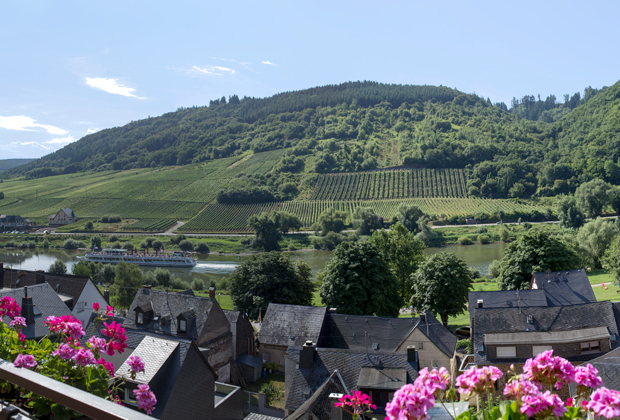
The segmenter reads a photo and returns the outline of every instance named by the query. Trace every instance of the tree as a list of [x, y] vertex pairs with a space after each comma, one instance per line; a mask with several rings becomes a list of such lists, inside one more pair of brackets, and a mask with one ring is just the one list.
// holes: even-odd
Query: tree
[[184, 251], [193, 251], [194, 249], [192, 242], [186, 239], [179, 242], [179, 248]]
[[280, 249], [279, 242], [282, 238], [282, 234], [276, 221], [267, 213], [263, 213], [259, 215], [253, 215], [248, 218], [248, 225], [255, 233], [255, 237], [252, 242], [252, 246], [262, 248], [268, 252]]
[[116, 274], [115, 267], [109, 264], [104, 264], [101, 268], [94, 276], [93, 280], [100, 283], [107, 285], [111, 285], [114, 281]]
[[327, 235], [330, 232], [340, 233], [345, 227], [346, 213], [337, 211], [333, 208], [329, 208], [322, 213], [319, 217], [317, 222], [313, 226], [314, 231], [320, 231], [320, 235], [323, 236]]
[[419, 310], [428, 310], [435, 315], [439, 314], [444, 325], [448, 327], [448, 316], [455, 316], [466, 312], [469, 292], [472, 288], [471, 273], [465, 262], [452, 253], [443, 252], [429, 256], [420, 266], [417, 272], [412, 276], [413, 285], [411, 302], [413, 306]]
[[115, 307], [124, 308], [128, 308], [133, 301], [137, 290], [143, 286], [143, 279], [142, 272], [139, 266], [122, 261], [116, 266], [115, 273], [115, 277], [114, 282], [110, 289], [110, 292], [113, 297], [114, 305]]
[[247, 310], [251, 319], [257, 319], [260, 308], [264, 315], [269, 303], [278, 303], [311, 306], [314, 288], [310, 266], [302, 261], [293, 261], [288, 254], [270, 252], [254, 256], [237, 267], [230, 277], [230, 292], [233, 303], [236, 308], [242, 310]]
[[615, 285], [620, 287], [620, 236], [617, 236], [613, 243], [607, 250], [603, 259], [603, 267], [613, 273], [615, 280]]
[[433, 232], [430, 226], [430, 222], [429, 217], [425, 215], [418, 219], [417, 224], [420, 230], [416, 237], [424, 242], [428, 246], [433, 242], [437, 235], [435, 232]]
[[94, 226], [92, 222], [93, 221], [90, 221], [86, 222], [84, 226], [86, 230], [92, 230]]
[[318, 275], [321, 283], [320, 295], [324, 304], [338, 309], [338, 313], [357, 315], [372, 315], [388, 317], [397, 317], [404, 303], [399, 293], [399, 283], [383, 254], [372, 242], [344, 242], [335, 249], [331, 260], [326, 264], [324, 272]]
[[608, 249], [616, 235], [618, 234], [618, 230], [612, 220], [601, 219], [600, 217], [595, 220], [589, 222], [580, 229], [577, 235], [577, 244], [582, 251], [589, 259], [595, 268], [601, 268], [602, 264], [601, 260], [604, 256], [607, 249]]
[[0, 192], [0, 199], [3, 199], [4, 197], [4, 193], [2, 192]]
[[281, 233], [285, 235], [290, 231], [298, 231], [302, 226], [300, 219], [296, 216], [290, 213], [282, 211], [277, 211], [273, 213], [273, 218], [277, 225]]
[[607, 192], [609, 203], [617, 215], [620, 216], [620, 187], [616, 186], [611, 187]]
[[71, 269], [72, 274], [78, 276], [91, 277], [92, 273], [92, 272], [87, 263], [81, 261], [76, 264], [73, 265]]
[[502, 290], [528, 289], [533, 272], [542, 272], [548, 269], [555, 271], [571, 270], [582, 267], [582, 261], [574, 248], [545, 232], [531, 230], [507, 246], [500, 264], [498, 288]]
[[48, 273], [57, 274], [66, 274], [67, 270], [67, 268], [64, 262], [60, 260], [57, 260], [52, 263], [48, 269]]
[[412, 232], [417, 232], [421, 229], [418, 225], [418, 221], [425, 215], [421, 209], [415, 205], [411, 205], [401, 204], [398, 209], [397, 218], [400, 223], [407, 229]]
[[91, 239], [91, 249], [95, 250], [95, 248], [100, 250], [101, 249], [102, 241], [100, 236], [92, 236]]
[[169, 287], [171, 283], [172, 279], [172, 277], [170, 271], [162, 268], [158, 267], [154, 272], [155, 277], [158, 284], [164, 287]]
[[353, 214], [353, 227], [357, 229], [357, 233], [360, 235], [370, 235], [374, 230], [381, 229], [382, 226], [374, 210], [370, 207], [358, 207]]
[[584, 223], [585, 217], [577, 205], [575, 198], [570, 196], [566, 196], [557, 201], [556, 207], [556, 212], [561, 223], [563, 227], [577, 228], [581, 227]]
[[588, 217], [595, 218], [602, 214], [602, 209], [608, 201], [607, 191], [610, 189], [610, 185], [602, 180], [597, 178], [580, 185], [575, 192], [575, 196], [577, 204], [581, 211], [587, 215]]
[[426, 248], [422, 240], [416, 238], [414, 232], [409, 230], [399, 222], [391, 227], [390, 232], [383, 230], [374, 232], [370, 240], [383, 254], [396, 278], [398, 279], [400, 287], [400, 294], [405, 302], [410, 300], [412, 292], [412, 275], [418, 268], [424, 259], [423, 250]]

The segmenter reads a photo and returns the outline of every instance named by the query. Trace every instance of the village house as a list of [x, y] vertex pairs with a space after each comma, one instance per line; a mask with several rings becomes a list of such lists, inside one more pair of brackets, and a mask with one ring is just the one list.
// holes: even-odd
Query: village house
[[88, 323], [93, 310], [92, 305], [97, 302], [102, 309], [109, 303], [97, 287], [90, 278], [81, 276], [76, 276], [68, 274], [53, 274], [42, 271], [17, 270], [4, 268], [2, 263], [0, 263], [0, 288], [20, 288], [24, 286], [31, 286], [39, 284], [48, 283], [52, 289], [67, 306], [75, 318], [81, 321], [85, 327]]
[[[21, 308], [20, 316], [25, 317], [27, 326], [22, 328], [22, 332], [27, 339], [38, 340], [48, 335], [51, 332], [44, 322], [48, 316], [59, 316], [71, 315], [71, 311], [67, 306], [54, 291], [48, 283], [37, 284], [37, 285], [15, 288], [4, 288], [0, 289], [0, 298], [9, 296], [17, 301]], [[10, 319], [4, 316], [4, 322], [8, 325]]]
[[31, 225], [31, 221], [27, 219], [22, 218], [21, 216], [15, 215], [0, 215], [0, 231], [6, 231], [23, 230], [29, 228]]
[[57, 214], [48, 216], [48, 223], [50, 226], [59, 225], [65, 225], [73, 223], [77, 220], [75, 213], [69, 208], [62, 208]]
[[151, 290], [149, 286], [138, 290], [122, 326], [127, 329], [132, 328], [149, 332], [181, 338], [196, 342], [199, 347], [208, 349], [207, 360], [221, 382], [229, 382], [231, 375], [231, 366], [233, 359], [233, 342], [230, 324], [226, 315], [217, 302], [213, 287], [209, 291], [210, 297], [198, 297], [186, 294]]
[[[519, 371], [526, 360], [548, 350], [553, 350], [554, 354], [565, 358], [574, 363], [583, 363], [602, 355], [619, 346], [617, 313], [612, 302], [607, 301], [566, 306], [496, 308], [474, 308], [475, 329], [472, 338], [472, 347], [475, 365], [493, 365], [506, 372], [513, 363]], [[498, 385], [502, 386], [507, 378], [503, 377]]]
[[233, 359], [235, 360], [245, 354], [253, 356], [255, 355], [255, 331], [247, 315], [243, 311], [223, 310], [229, 322], [231, 330], [233, 343]]

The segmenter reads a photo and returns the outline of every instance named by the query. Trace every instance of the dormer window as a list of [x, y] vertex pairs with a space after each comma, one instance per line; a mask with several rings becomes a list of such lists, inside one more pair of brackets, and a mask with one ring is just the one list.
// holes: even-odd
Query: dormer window
[[179, 321], [179, 332], [186, 333], [187, 331], [187, 321], [184, 319], [180, 318]]

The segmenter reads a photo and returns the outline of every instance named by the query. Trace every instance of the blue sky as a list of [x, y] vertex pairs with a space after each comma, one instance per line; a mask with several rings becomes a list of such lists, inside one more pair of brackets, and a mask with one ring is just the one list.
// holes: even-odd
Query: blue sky
[[522, 1], [518, 2], [410, 1], [217, 2], [207, 1], [53, 1], [7, 0], [0, 2], [0, 59], [0, 158], [41, 157], [92, 132], [176, 110], [180, 106], [207, 105], [210, 99], [231, 95], [262, 97], [282, 92], [353, 80], [371, 80], [389, 83], [444, 85], [509, 104], [512, 96], [555, 94], [560, 101], [564, 94], [614, 84], [619, 78], [618, 30], [619, 2]]

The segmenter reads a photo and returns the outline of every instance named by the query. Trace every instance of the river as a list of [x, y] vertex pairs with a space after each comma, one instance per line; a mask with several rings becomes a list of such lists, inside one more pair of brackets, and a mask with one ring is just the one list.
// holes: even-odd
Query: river
[[[0, 249], [0, 261], [8, 267], [29, 270], [46, 270], [55, 260], [62, 260], [68, 267], [69, 273], [72, 266], [78, 261], [77, 256], [84, 251], [62, 250], [26, 250]], [[207, 280], [218, 280], [230, 274], [238, 264], [252, 257], [246, 255], [236, 256], [212, 254], [195, 254], [198, 262], [194, 268], [190, 269], [176, 268], [169, 270], [185, 280], [189, 280], [193, 277], [198, 277]], [[487, 274], [489, 265], [493, 260], [502, 258], [506, 243], [496, 243], [483, 245], [479, 244], [465, 246], [455, 245], [449, 245], [441, 248], [433, 247], [425, 249], [425, 256], [440, 252], [452, 252], [464, 260], [470, 268], [477, 270], [482, 274]], [[332, 255], [331, 251], [303, 251], [290, 253], [293, 259], [300, 259], [309, 264], [314, 276], [319, 271], [324, 269], [325, 265]], [[143, 268], [147, 270], [152, 268]]]

